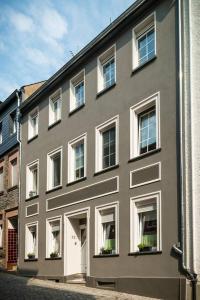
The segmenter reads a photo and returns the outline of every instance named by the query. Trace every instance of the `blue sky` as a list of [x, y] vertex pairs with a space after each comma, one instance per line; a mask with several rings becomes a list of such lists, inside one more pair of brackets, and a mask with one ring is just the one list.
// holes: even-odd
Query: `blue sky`
[[35, 0], [0, 0], [0, 100], [5, 100], [13, 90], [27, 84], [47, 79], [72, 57], [71, 52], [76, 53], [109, 24], [111, 19], [112, 21], [134, 2], [134, 0]]

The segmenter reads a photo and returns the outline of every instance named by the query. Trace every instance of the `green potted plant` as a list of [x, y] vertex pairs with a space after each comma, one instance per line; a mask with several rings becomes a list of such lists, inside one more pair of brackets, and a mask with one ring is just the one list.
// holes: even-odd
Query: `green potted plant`
[[27, 254], [28, 258], [29, 259], [34, 259], [35, 257], [35, 253], [29, 253]]
[[140, 245], [139, 243], [137, 247], [139, 248], [139, 252], [153, 251], [152, 250], [152, 246], [149, 245], [144, 243], [140, 243]]
[[109, 248], [103, 248], [102, 246], [101, 250], [101, 254], [112, 254], [112, 248], [108, 247]]
[[57, 258], [59, 256], [57, 251], [52, 252], [50, 254], [50, 258]]

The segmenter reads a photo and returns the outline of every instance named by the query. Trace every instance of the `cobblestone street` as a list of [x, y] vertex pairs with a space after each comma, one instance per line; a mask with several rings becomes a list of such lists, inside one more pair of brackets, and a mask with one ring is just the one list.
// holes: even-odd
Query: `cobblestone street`
[[1, 272], [0, 273], [0, 299], [3, 300], [97, 300], [101, 299], [108, 300], [140, 300], [144, 299], [149, 300], [152, 298], [149, 298], [131, 295], [116, 292], [90, 288], [81, 285], [69, 284], [57, 283], [49, 281], [45, 281], [36, 279], [31, 279]]

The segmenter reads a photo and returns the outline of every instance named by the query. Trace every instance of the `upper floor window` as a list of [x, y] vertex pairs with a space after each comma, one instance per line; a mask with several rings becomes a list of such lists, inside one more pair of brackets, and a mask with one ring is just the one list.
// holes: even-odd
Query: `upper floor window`
[[2, 127], [2, 121], [0, 124], [0, 144], [2, 144], [3, 140]]
[[49, 101], [49, 126], [55, 123], [61, 119], [61, 89], [60, 89], [54, 93], [54, 94], [50, 96]]
[[4, 170], [3, 163], [0, 163], [0, 192], [4, 190]]
[[155, 56], [156, 52], [156, 48], [155, 29], [155, 14], [152, 14], [139, 24], [133, 29], [133, 69], [136, 68], [141, 65], [148, 61]]
[[11, 159], [10, 164], [11, 173], [10, 176], [11, 182], [11, 186], [15, 186], [18, 185], [18, 165], [17, 158], [16, 158], [12, 160]]
[[29, 140], [38, 135], [38, 124], [39, 116], [38, 109], [35, 109], [32, 113], [31, 112], [29, 116], [28, 127], [28, 138]]
[[111, 86], [116, 82], [116, 66], [115, 49], [115, 45], [114, 45], [101, 55], [99, 56], [98, 61], [98, 92], [99, 92], [110, 87]]
[[131, 150], [130, 154], [130, 158], [133, 158], [145, 153], [149, 152], [155, 149], [160, 148], [160, 119], [159, 96], [159, 92], [153, 95], [133, 106], [130, 110], [130, 117], [131, 115], [130, 124], [131, 128], [130, 129], [130, 141], [131, 145], [130, 150]]
[[27, 166], [26, 180], [27, 186], [27, 193], [26, 197], [29, 198], [33, 197], [37, 195], [38, 195], [39, 177], [39, 161], [37, 160]]
[[81, 179], [82, 178], [86, 176], [86, 134], [84, 134], [79, 137], [69, 142], [68, 147], [68, 181], [70, 182]]
[[115, 165], [118, 164], [118, 116], [115, 117], [102, 124], [97, 127], [96, 128], [96, 172], [97, 172]]
[[17, 129], [17, 112], [15, 111], [11, 113], [10, 116], [10, 133], [11, 135], [16, 133]]
[[47, 155], [47, 189], [50, 190], [57, 187], [61, 185], [62, 167], [62, 148], [60, 148], [53, 151]]
[[85, 103], [85, 72], [83, 69], [80, 73], [70, 80], [70, 111], [72, 111], [81, 106]]

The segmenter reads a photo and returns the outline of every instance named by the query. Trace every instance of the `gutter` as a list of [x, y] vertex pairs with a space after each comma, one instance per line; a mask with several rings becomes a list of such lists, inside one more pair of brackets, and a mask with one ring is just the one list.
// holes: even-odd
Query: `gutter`
[[184, 197], [184, 176], [183, 147], [184, 147], [182, 134], [184, 131], [183, 124], [183, 120], [182, 116], [184, 99], [183, 98], [183, 57], [182, 48], [183, 50], [182, 36], [181, 34], [184, 29], [182, 25], [182, 0], [178, 0], [178, 36], [179, 58], [178, 62], [179, 68], [178, 66], [179, 98], [179, 158], [180, 156], [179, 163], [179, 170], [180, 178], [179, 185], [181, 212], [180, 220], [181, 238], [181, 245], [180, 249], [177, 245], [173, 245], [172, 248], [176, 254], [178, 254], [181, 258], [181, 267], [183, 272], [187, 279], [191, 282], [192, 288], [192, 300], [197, 300], [196, 295], [197, 275], [194, 271], [188, 268], [185, 263], [186, 259], [185, 239], [186, 235], [186, 225], [184, 205], [185, 198]]

